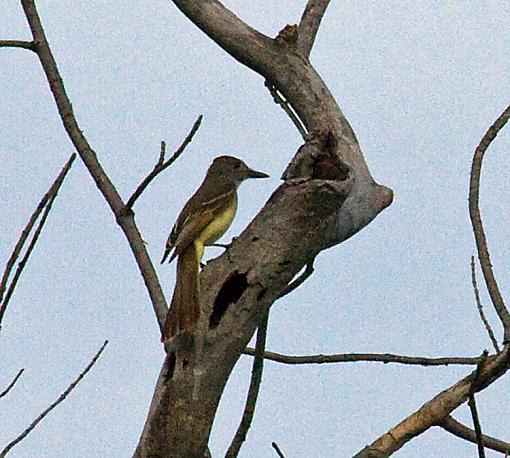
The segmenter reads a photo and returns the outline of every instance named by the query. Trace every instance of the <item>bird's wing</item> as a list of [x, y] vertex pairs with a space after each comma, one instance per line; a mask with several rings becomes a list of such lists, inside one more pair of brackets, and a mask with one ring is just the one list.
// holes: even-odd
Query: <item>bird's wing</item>
[[[166, 245], [165, 253], [161, 262], [163, 263], [172, 249], [176, 248], [169, 261], [170, 262], [177, 256], [191, 243], [196, 240], [202, 231], [220, 214], [229, 206], [236, 192], [236, 188], [232, 188], [208, 200], [204, 203], [195, 211], [186, 212], [186, 205], [178, 219], [169, 236]], [[193, 202], [190, 199], [190, 207]], [[185, 215], [184, 219], [181, 217]]]

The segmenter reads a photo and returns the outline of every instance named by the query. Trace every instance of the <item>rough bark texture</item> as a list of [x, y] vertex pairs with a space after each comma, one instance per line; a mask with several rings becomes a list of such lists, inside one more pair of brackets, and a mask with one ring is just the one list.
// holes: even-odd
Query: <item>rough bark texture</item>
[[322, 19], [327, 8], [331, 0], [309, 0], [303, 13], [299, 26], [298, 46], [301, 52], [304, 56], [309, 57], [317, 33]]
[[221, 393], [234, 365], [253, 334], [262, 315], [301, 268], [317, 254], [323, 228], [328, 216], [342, 205], [352, 186], [352, 179], [341, 182], [326, 180], [295, 180], [280, 186], [260, 213], [223, 256], [210, 262], [203, 271], [200, 279], [203, 290], [201, 318], [193, 336], [185, 335], [173, 342], [158, 381], [148, 418], [136, 456], [140, 457], [157, 456], [201, 456], [204, 452]]
[[[277, 95], [306, 140], [283, 174], [284, 183], [273, 194], [261, 212], [224, 255], [208, 264], [200, 276], [202, 293], [200, 320], [192, 333], [180, 334], [166, 346], [167, 354], [155, 390], [146, 424], [134, 457], [210, 457], [207, 443], [220, 398], [231, 371], [262, 318], [266, 317], [273, 302], [288, 290], [292, 278], [322, 250], [342, 242], [360, 230], [392, 202], [392, 190], [374, 182], [365, 162], [354, 133], [328, 89], [308, 60], [321, 20], [330, 0], [309, 0], [299, 25], [286, 26], [274, 40], [248, 26], [216, 0], [173, 0], [179, 9], [234, 58], [263, 76], [271, 93]], [[168, 308], [159, 282], [135, 222], [131, 206], [152, 178], [174, 159], [163, 164], [163, 151], [159, 163], [125, 205], [78, 125], [35, 7], [34, 0], [21, 0], [33, 37], [33, 41], [1, 40], [0, 47], [26, 48], [36, 53], [43, 67], [66, 131], [125, 234], [144, 279], [160, 328]], [[386, 457], [432, 426], [440, 425], [458, 436], [478, 443], [481, 457], [483, 453], [482, 440], [496, 450], [507, 452], [508, 444], [483, 436], [478, 424], [476, 433], [454, 421], [449, 415], [454, 409], [506, 373], [510, 366], [510, 348], [507, 344], [501, 353], [496, 345], [497, 356], [483, 354], [475, 371], [435, 397], [359, 453], [355, 457]], [[509, 341], [510, 317], [492, 272], [478, 205], [481, 164], [486, 149], [510, 117], [509, 106], [486, 134], [477, 149], [473, 161], [470, 191], [470, 211], [484, 277], [494, 305], [505, 330], [505, 344]], [[100, 354], [101, 349], [85, 371], [89, 369]], [[61, 401], [62, 396], [43, 415]], [[20, 373], [3, 394], [16, 382]], [[30, 426], [19, 438], [26, 436]]]
[[283, 176], [285, 181], [273, 194], [263, 209], [224, 255], [207, 264], [200, 277], [202, 293], [201, 316], [193, 335], [181, 335], [166, 348], [168, 354], [159, 377], [143, 433], [134, 457], [201, 457], [206, 451], [209, 434], [224, 386], [237, 360], [249, 341], [263, 315], [300, 269], [324, 249], [342, 242], [365, 226], [392, 201], [392, 190], [375, 183], [369, 172], [352, 129], [326, 86], [306, 57], [298, 49], [298, 27], [288, 26], [273, 40], [248, 26], [217, 1], [209, 0], [190, 1], [174, 0], [179, 9], [209, 36], [236, 59], [260, 74], [283, 94], [299, 116], [310, 134], [308, 140], [299, 150]]

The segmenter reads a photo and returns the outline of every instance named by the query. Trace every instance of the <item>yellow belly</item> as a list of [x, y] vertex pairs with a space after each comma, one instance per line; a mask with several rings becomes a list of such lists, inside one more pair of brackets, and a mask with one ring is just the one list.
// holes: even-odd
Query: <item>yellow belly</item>
[[211, 245], [221, 237], [229, 228], [235, 216], [237, 208], [237, 196], [233, 201], [231, 205], [227, 208], [219, 215], [207, 226], [203, 230], [200, 235], [195, 241], [195, 245], [197, 250], [197, 256], [199, 262], [202, 258], [204, 250], [204, 246]]

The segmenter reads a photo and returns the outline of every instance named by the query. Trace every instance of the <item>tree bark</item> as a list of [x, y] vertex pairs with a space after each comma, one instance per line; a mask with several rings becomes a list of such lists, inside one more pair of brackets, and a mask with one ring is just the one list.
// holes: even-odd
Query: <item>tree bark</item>
[[392, 190], [375, 183], [367, 167], [353, 131], [330, 92], [307, 58], [299, 49], [297, 39], [298, 27], [288, 25], [274, 40], [251, 28], [216, 0], [193, 1], [173, 0], [180, 10], [233, 57], [261, 75], [281, 92], [292, 106], [309, 132], [308, 139], [299, 150], [283, 175], [284, 183], [275, 191], [259, 214], [222, 256], [208, 263], [201, 274], [201, 316], [193, 335], [179, 335], [167, 348], [167, 355], [157, 383], [146, 423], [134, 457], [201, 457], [206, 451], [209, 435], [223, 389], [236, 362], [252, 336], [261, 318], [296, 274], [322, 250], [342, 242], [365, 226], [392, 201]]

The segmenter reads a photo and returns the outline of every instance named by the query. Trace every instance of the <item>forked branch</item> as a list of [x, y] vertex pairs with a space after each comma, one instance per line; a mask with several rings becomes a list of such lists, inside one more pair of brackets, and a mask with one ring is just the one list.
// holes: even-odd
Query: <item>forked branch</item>
[[467, 400], [470, 394], [481, 391], [505, 374], [509, 367], [510, 350], [508, 346], [498, 355], [487, 357], [485, 363], [470, 374], [423, 405], [419, 409], [358, 453], [354, 458], [362, 458], [385, 457], [389, 456], [415, 437], [421, 434], [431, 427], [440, 424], [450, 413]]
[[127, 208], [112, 182], [103, 169], [95, 153], [88, 142], [79, 126], [74, 114], [55, 60], [47, 40], [37, 11], [33, 0], [21, 0], [24, 11], [32, 33], [36, 52], [40, 60], [64, 126], [67, 133], [97, 186], [110, 207], [117, 222], [125, 234], [149, 294], [159, 326], [162, 333], [168, 306], [153, 265], [150, 259], [141, 235], [135, 222], [133, 213]]
[[510, 106], [508, 106], [489, 129], [483, 137], [475, 151], [472, 163], [470, 180], [469, 197], [469, 210], [478, 253], [479, 260], [489, 294], [494, 307], [499, 317], [504, 329], [504, 343], [510, 342], [510, 315], [501, 294], [493, 271], [479, 207], [479, 198], [480, 178], [483, 158], [489, 146], [508, 121], [510, 117]]
[[[46, 221], [55, 199], [61, 186], [75, 159], [76, 155], [72, 154], [70, 158], [65, 165], [47, 192], [40, 201], [23, 230], [18, 240], [8, 261], [0, 282], [0, 327], [9, 302], [25, 266], [35, 246]], [[42, 212], [42, 216], [27, 249], [25, 254], [19, 263], [15, 273], [9, 285], [8, 282], [13, 268], [20, 255], [24, 245], [31, 233], [38, 219]]]
[[198, 130], [204, 116], [200, 115], [195, 122], [187, 136], [179, 147], [168, 160], [165, 160], [166, 148], [165, 142], [162, 142], [161, 147], [160, 156], [152, 171], [148, 174], [133, 193], [126, 203], [126, 208], [131, 209], [136, 201], [156, 176], [162, 172], [175, 162], [185, 150], [187, 146], [192, 140], [195, 134]]
[[[510, 348], [507, 344], [501, 352], [492, 357], [481, 356], [485, 361], [480, 362], [475, 371], [435, 397], [419, 409], [358, 453], [354, 458], [363, 458], [388, 456], [398, 450], [407, 442], [425, 431], [432, 426], [439, 425], [460, 405], [465, 402], [476, 393], [484, 389], [506, 373], [509, 367], [510, 353]], [[483, 157], [488, 147], [509, 119], [510, 115], [510, 105], [489, 129], [482, 139], [475, 152], [471, 172], [469, 199], [470, 214], [478, 250], [479, 258], [485, 280], [491, 299], [505, 330], [506, 343], [510, 334], [510, 316], [501, 296], [492, 269], [478, 204], [479, 199], [480, 174]], [[480, 429], [477, 433], [479, 449], [483, 449]]]
[[[299, 24], [296, 30], [295, 26], [289, 28], [296, 33], [297, 31], [297, 49], [305, 59], [309, 58], [320, 24], [327, 8], [330, 0], [309, 0], [304, 10]], [[283, 97], [278, 91], [277, 87], [270, 80], [266, 80], [266, 85], [275, 102], [284, 110], [298, 130], [304, 140], [306, 140], [307, 130], [299, 116], [290, 102]]]

